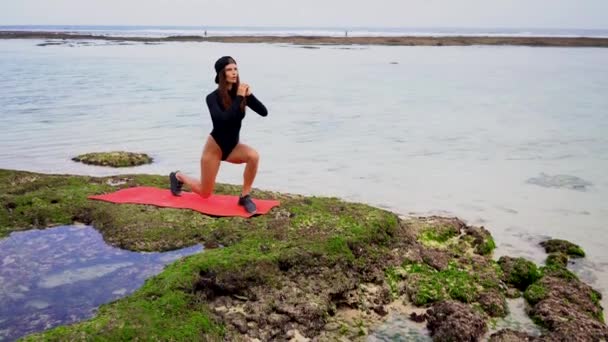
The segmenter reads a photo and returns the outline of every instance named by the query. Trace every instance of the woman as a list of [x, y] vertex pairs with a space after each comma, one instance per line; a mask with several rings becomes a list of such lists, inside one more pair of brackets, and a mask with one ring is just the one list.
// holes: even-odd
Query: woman
[[268, 116], [267, 108], [253, 95], [250, 85], [240, 82], [236, 61], [230, 56], [224, 56], [217, 60], [215, 64], [217, 89], [207, 95], [206, 100], [210, 113], [213, 125], [213, 129], [207, 139], [201, 158], [201, 181], [190, 177], [178, 171], [171, 172], [169, 177], [172, 195], [179, 196], [183, 184], [188, 184], [192, 191], [207, 199], [213, 192], [217, 175], [221, 161], [225, 161], [236, 164], [246, 163], [243, 187], [237, 203], [244, 207], [248, 213], [256, 213], [256, 207], [250, 196], [252, 185], [256, 175], [259, 162], [259, 155], [257, 151], [248, 145], [239, 142], [239, 134], [242, 121], [245, 115], [245, 107], [248, 106], [261, 116]]

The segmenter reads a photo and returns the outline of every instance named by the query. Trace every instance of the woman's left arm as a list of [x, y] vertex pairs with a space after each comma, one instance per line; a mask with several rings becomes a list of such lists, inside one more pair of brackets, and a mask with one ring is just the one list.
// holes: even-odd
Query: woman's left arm
[[267, 116], [268, 114], [267, 108], [265, 107], [263, 103], [258, 100], [250, 91], [246, 96], [246, 104], [253, 110], [261, 116]]

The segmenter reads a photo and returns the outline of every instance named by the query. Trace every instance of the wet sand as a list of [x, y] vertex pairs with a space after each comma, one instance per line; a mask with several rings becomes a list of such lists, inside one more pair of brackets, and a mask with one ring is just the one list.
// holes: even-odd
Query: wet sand
[[391, 45], [414, 46], [454, 46], [477, 45], [512, 45], [535, 46], [572, 47], [608, 47], [608, 38], [570, 37], [502, 37], [474, 36], [426, 37], [412, 36], [390, 37], [336, 37], [314, 36], [287, 36], [283, 37], [273, 36], [230, 36], [214, 37], [192, 36], [146, 37], [130, 37], [108, 36], [85, 34], [74, 34], [62, 32], [27, 31], [0, 31], [0, 39], [46, 39], [99, 40], [144, 42], [214, 42], [237, 43], [287, 43], [303, 45], [308, 44], [339, 45]]

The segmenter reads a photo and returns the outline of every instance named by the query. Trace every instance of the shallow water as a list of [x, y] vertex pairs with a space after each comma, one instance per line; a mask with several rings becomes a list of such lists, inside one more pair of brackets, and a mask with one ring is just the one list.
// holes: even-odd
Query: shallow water
[[394, 313], [389, 315], [385, 322], [370, 332], [366, 339], [369, 342], [400, 341], [431, 342], [432, 340], [430, 333], [426, 327], [426, 322], [422, 323], [417, 323], [411, 320], [406, 316]]
[[[608, 295], [608, 240], [604, 238], [608, 219], [608, 93], [608, 48], [552, 48], [472, 46], [458, 47], [323, 46], [313, 49], [276, 44], [170, 43], [150, 46], [142, 43], [78, 42], [41, 47], [36, 40], [0, 41], [0, 130], [0, 167], [52, 173], [103, 175], [122, 173], [166, 174], [175, 168], [197, 177], [203, 141], [212, 127], [203, 96], [214, 89], [212, 65], [218, 56], [233, 55], [239, 64], [242, 78], [271, 111], [266, 119], [248, 111], [240, 138], [260, 151], [261, 161], [255, 187], [284, 192], [336, 196], [393, 210], [404, 215], [452, 215], [490, 230], [498, 243], [497, 257], [504, 254], [528, 257], [539, 263], [546, 257], [537, 244], [545, 237], [565, 238], [581, 245], [589, 254], [575, 268], [592, 285]], [[155, 164], [119, 170], [83, 165], [69, 159], [84, 152], [122, 150], [150, 153]], [[244, 166], [223, 164], [218, 177], [219, 182], [240, 183]]]
[[[429, 331], [426, 326], [426, 322], [418, 323], [409, 319], [409, 312], [406, 313], [391, 313], [384, 322], [372, 330], [367, 338], [368, 342], [393, 341], [412, 341], [423, 342], [432, 341]], [[521, 297], [516, 299], [507, 299], [507, 304], [509, 308], [509, 314], [503, 318], [492, 319], [488, 325], [488, 329], [485, 335], [480, 339], [486, 341], [494, 333], [503, 329], [511, 329], [524, 332], [534, 336], [541, 336], [541, 331], [527, 315], [525, 311], [526, 305], [524, 298]], [[407, 310], [421, 314], [426, 310], [417, 307], [415, 310]]]
[[101, 235], [90, 226], [61, 226], [42, 230], [33, 230], [12, 233], [9, 237], [0, 241], [0, 341], [11, 341], [30, 333], [80, 321], [92, 317], [99, 306], [130, 294], [141, 286], [146, 279], [161, 272], [166, 265], [184, 256], [200, 252], [203, 248], [199, 245], [165, 253], [139, 253], [118, 249], [105, 244]]
[[507, 299], [507, 303], [509, 308], [509, 314], [503, 318], [496, 319], [494, 324], [490, 324], [489, 330], [485, 337], [489, 337], [491, 334], [503, 329], [510, 329], [518, 331], [521, 331], [533, 336], [540, 336], [542, 332], [539, 328], [530, 318], [526, 313], [526, 303], [524, 297], [513, 299]]

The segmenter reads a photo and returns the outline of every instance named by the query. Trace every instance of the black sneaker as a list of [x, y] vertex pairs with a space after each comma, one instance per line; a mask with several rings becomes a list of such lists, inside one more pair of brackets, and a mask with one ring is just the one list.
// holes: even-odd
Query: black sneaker
[[175, 172], [171, 172], [169, 176], [170, 180], [170, 187], [171, 191], [174, 196], [180, 196], [181, 191], [184, 183], [178, 180], [176, 176], [176, 173], [180, 171], [173, 171]]
[[251, 214], [255, 213], [257, 209], [255, 204], [252, 200], [249, 194], [248, 194], [244, 196], [240, 196], [239, 199], [238, 204], [244, 206], [247, 212]]

